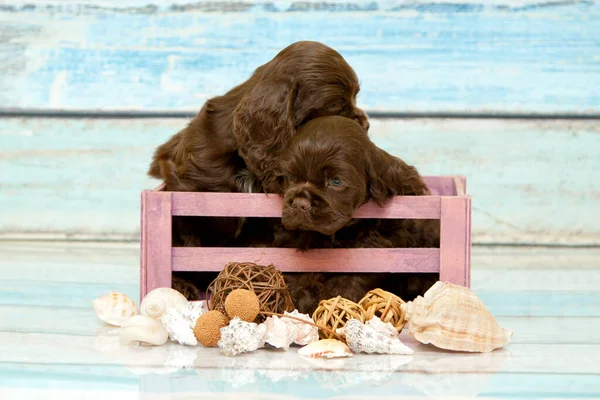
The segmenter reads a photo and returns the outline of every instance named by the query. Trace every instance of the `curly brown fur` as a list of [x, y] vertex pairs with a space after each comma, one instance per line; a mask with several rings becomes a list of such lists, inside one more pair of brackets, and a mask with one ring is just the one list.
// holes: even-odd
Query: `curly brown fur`
[[[325, 115], [342, 115], [357, 120], [363, 127], [368, 128], [367, 115], [354, 104], [359, 88], [358, 80], [355, 73], [338, 52], [318, 42], [302, 41], [293, 44], [284, 49], [272, 60], [256, 69], [250, 78], [224, 95], [212, 98], [206, 102], [198, 114], [188, 125], [156, 149], [148, 174], [165, 182], [167, 191], [249, 192], [263, 191], [271, 192], [274, 180], [273, 169], [279, 162], [279, 154], [286, 146], [298, 126], [313, 118]], [[210, 226], [219, 226], [221, 235], [199, 228], [197, 220], [178, 217], [174, 219], [174, 245], [197, 246], [223, 237], [227, 246], [240, 231], [240, 220], [211, 219]]]
[[172, 276], [172, 288], [183, 294], [185, 298], [189, 301], [194, 301], [201, 300], [202, 296], [201, 292], [196, 285], [185, 279], [181, 278], [177, 276]]
[[[274, 245], [280, 247], [292, 247], [304, 250], [318, 248], [439, 247], [439, 220], [352, 219], [354, 212], [370, 200], [382, 205], [394, 196], [425, 195], [430, 193], [416, 168], [380, 149], [370, 141], [366, 131], [353, 120], [337, 116], [314, 118], [299, 129], [283, 153], [278, 171], [279, 179], [278, 190], [284, 201], [281, 224], [276, 228]], [[302, 307], [313, 307], [318, 300], [315, 295], [334, 296], [339, 294], [352, 299], [361, 298], [367, 291], [384, 284], [394, 292], [414, 293], [399, 274], [392, 275], [392, 280], [364, 274], [342, 275], [334, 279], [325, 275], [297, 276], [290, 283], [295, 302]], [[298, 282], [311, 282], [306, 286], [313, 289], [297, 288]]]
[[359, 90], [358, 78], [355, 73], [338, 52], [324, 45], [314, 42], [298, 42], [281, 51], [272, 61], [258, 68], [250, 79], [256, 82], [234, 111], [233, 132], [239, 147], [239, 154], [245, 161], [249, 171], [256, 175], [262, 183], [264, 191], [273, 193], [276, 189], [276, 177], [274, 173], [279, 163], [279, 156], [286, 148], [299, 126], [312, 119], [322, 116], [339, 115], [356, 120], [363, 128], [368, 129], [369, 125], [366, 114], [356, 106], [355, 100]]

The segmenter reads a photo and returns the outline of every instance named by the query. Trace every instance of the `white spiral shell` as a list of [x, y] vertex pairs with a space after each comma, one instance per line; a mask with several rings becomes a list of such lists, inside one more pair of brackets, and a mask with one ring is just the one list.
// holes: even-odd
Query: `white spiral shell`
[[108, 324], [116, 326], [122, 326], [123, 323], [131, 317], [138, 314], [138, 310], [134, 301], [126, 295], [122, 293], [113, 291], [108, 293], [93, 300], [92, 303], [94, 309], [99, 319]]
[[365, 353], [392, 354], [408, 355], [413, 354], [413, 350], [406, 346], [396, 337], [392, 337], [386, 332], [379, 331], [369, 325], [366, 325], [355, 319], [350, 319], [343, 328], [337, 330], [337, 333], [345, 335], [347, 346], [353, 351], [357, 353], [361, 352]]
[[177, 307], [187, 303], [187, 299], [179, 292], [170, 288], [164, 287], [155, 289], [148, 293], [143, 299], [140, 305], [140, 314], [154, 318], [160, 318], [167, 309]]
[[128, 319], [123, 325], [120, 331], [120, 340], [121, 344], [128, 344], [138, 342], [145, 344], [160, 345], [165, 344], [169, 336], [168, 333], [162, 323], [158, 320], [154, 318], [142, 315], [137, 315]]

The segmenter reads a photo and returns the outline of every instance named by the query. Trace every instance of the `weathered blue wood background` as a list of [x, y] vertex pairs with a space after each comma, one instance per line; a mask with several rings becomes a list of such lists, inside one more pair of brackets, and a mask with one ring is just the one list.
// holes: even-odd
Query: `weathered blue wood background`
[[[542, 1], [442, 2], [406, 1], [204, 2], [153, 5], [141, 0], [114, 2], [56, 0], [52, 2], [10, 0], [0, 3], [0, 236], [136, 239], [139, 231], [139, 191], [157, 184], [144, 175], [153, 148], [187, 123], [184, 118], [158, 118], [195, 113], [207, 98], [223, 92], [247, 78], [253, 70], [291, 42], [303, 39], [320, 40], [339, 50], [359, 74], [362, 84], [359, 104], [372, 113], [472, 116], [498, 114], [499, 119], [430, 118], [374, 120], [371, 136], [381, 146], [416, 165], [424, 174], [462, 174], [468, 177], [469, 192], [473, 194], [473, 236], [475, 243], [600, 245], [600, 3], [596, 1]], [[104, 113], [144, 112], [156, 119], [104, 118]], [[73, 110], [94, 115], [83, 118], [52, 118]], [[21, 113], [43, 115], [36, 118], [15, 118]]]
[[256, 67], [272, 58], [278, 51], [292, 42], [304, 39], [319, 40], [339, 50], [356, 70], [363, 84], [359, 102], [368, 109], [402, 111], [487, 111], [600, 113], [600, 8], [595, 2], [509, 1], [439, 3], [418, 1], [342, 2], [196, 2], [186, 5], [130, 8], [120, 2], [100, 2], [104, 7], [74, 5], [82, 2], [60, 1], [50, 8], [40, 1], [7, 1], [0, 16], [2, 23], [2, 79], [0, 83], [0, 103], [6, 108], [196, 110], [203, 101], [246, 79]]

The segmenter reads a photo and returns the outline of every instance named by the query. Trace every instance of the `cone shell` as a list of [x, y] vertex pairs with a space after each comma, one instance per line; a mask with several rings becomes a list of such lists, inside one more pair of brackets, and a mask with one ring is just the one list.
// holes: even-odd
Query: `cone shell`
[[360, 320], [352, 319], [342, 328], [336, 331], [345, 336], [348, 347], [355, 353], [364, 352], [362, 353], [393, 354], [408, 355], [413, 354], [413, 350], [406, 346], [396, 337], [392, 337], [386, 332], [379, 331], [375, 328], [369, 325], [363, 324]]
[[405, 318], [408, 322], [407, 326], [410, 333], [420, 342], [426, 344], [430, 343], [437, 347], [449, 350], [471, 352], [488, 352], [506, 345], [512, 336], [512, 331], [501, 327], [482, 302], [470, 289], [446, 282], [438, 282], [423, 295], [418, 297], [413, 301], [402, 305], [402, 310]]
[[122, 293], [113, 291], [106, 294], [93, 300], [92, 304], [99, 319], [108, 324], [116, 326], [122, 326], [124, 322], [133, 316], [138, 314], [138, 310], [134, 301], [128, 296]]

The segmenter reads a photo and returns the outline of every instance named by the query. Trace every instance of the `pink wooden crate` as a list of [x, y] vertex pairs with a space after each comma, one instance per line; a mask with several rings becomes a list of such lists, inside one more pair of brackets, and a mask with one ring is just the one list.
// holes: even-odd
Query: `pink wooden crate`
[[384, 208], [372, 203], [365, 204], [354, 214], [357, 218], [440, 219], [440, 248], [420, 248], [414, 249], [396, 248], [318, 249], [302, 252], [287, 248], [231, 248], [171, 247], [172, 216], [281, 217], [282, 199], [277, 195], [229, 193], [169, 192], [163, 190], [163, 186], [141, 192], [141, 254], [140, 287], [141, 296], [158, 287], [171, 287], [171, 271], [220, 271], [228, 262], [235, 261], [243, 262], [258, 260], [265, 265], [272, 263], [280, 270], [287, 272], [430, 272], [438, 272], [442, 280], [466, 286], [470, 285], [471, 219], [471, 198], [466, 193], [466, 178], [458, 176], [437, 176], [423, 178], [432, 192], [432, 196], [414, 196], [393, 198]]

